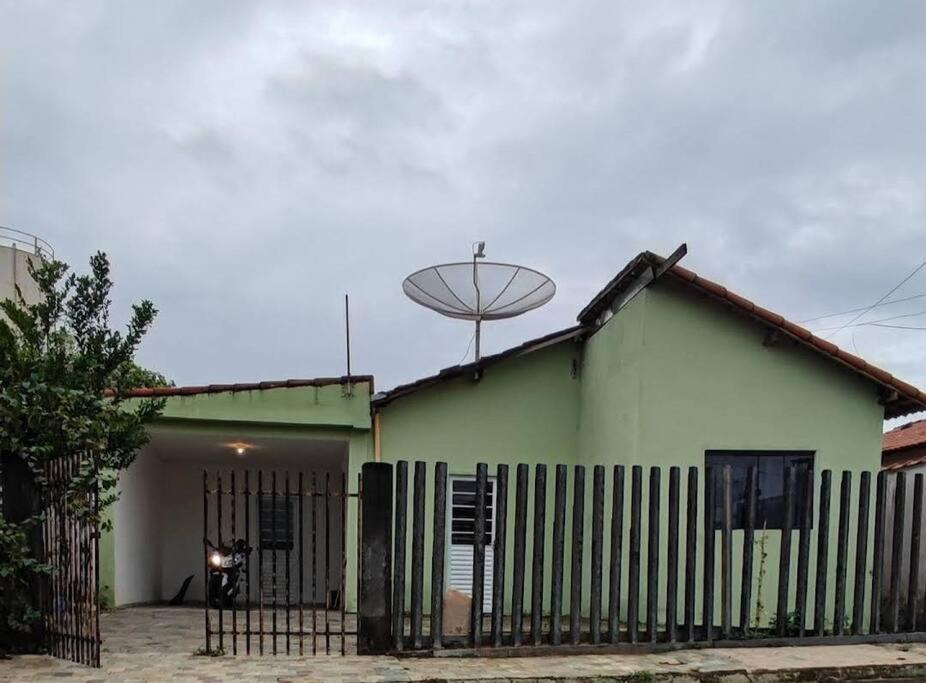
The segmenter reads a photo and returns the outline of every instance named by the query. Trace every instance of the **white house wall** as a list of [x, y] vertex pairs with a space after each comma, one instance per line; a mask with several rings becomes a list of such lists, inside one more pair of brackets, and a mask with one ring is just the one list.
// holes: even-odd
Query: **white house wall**
[[[901, 616], [905, 611], [909, 592], [910, 560], [912, 533], [914, 484], [916, 474], [926, 474], [926, 465], [903, 470], [906, 474], [905, 495], [905, 508], [904, 533], [901, 551], [901, 582], [900, 586]], [[894, 511], [896, 484], [896, 475], [892, 473], [886, 475], [885, 494], [885, 533], [884, 543], [885, 551], [882, 566], [882, 600], [886, 601], [890, 594], [892, 567], [893, 543], [892, 530], [894, 526]], [[918, 618], [922, 620], [924, 596], [926, 596], [926, 539], [922, 539], [920, 547], [919, 573], [917, 590]]]
[[[119, 606], [168, 600], [176, 594], [187, 576], [194, 576], [185, 597], [188, 602], [204, 601], [203, 496], [203, 470], [208, 470], [212, 488], [217, 470], [222, 470], [224, 491], [230, 489], [230, 464], [241, 465], [229, 457], [229, 465], [159, 458], [147, 447], [120, 479], [121, 496], [114, 514], [115, 569], [115, 604]], [[302, 594], [304, 603], [325, 603], [325, 563], [328, 562], [328, 590], [338, 590], [341, 583], [341, 521], [340, 498], [330, 498], [329, 548], [325, 542], [325, 503], [322, 497], [316, 498], [317, 522], [315, 541], [316, 582], [312, 580], [312, 502], [307, 496], [303, 502], [302, 536], [304, 569]], [[250, 543], [254, 549], [251, 558], [251, 600], [259, 600], [258, 568], [257, 469], [250, 469]], [[261, 459], [265, 492], [271, 489], [271, 471], [277, 471], [277, 492], [283, 495], [285, 472], [289, 470], [291, 491], [296, 493], [300, 466], [289, 459], [276, 459], [265, 453]], [[324, 491], [326, 472], [330, 477], [332, 492], [340, 488], [342, 468], [347, 466], [346, 461], [339, 465], [328, 464], [326, 469], [313, 466], [310, 458], [303, 468], [305, 489], [311, 487], [311, 470], [316, 471], [318, 491]], [[300, 574], [298, 536], [289, 557], [290, 598], [294, 604], [298, 599]], [[276, 550], [277, 598], [283, 604], [286, 588], [286, 553]], [[223, 500], [222, 540], [226, 543], [231, 539], [231, 497], [226, 495]], [[272, 584], [273, 553], [266, 551], [264, 555], [263, 581], [266, 601]], [[217, 543], [215, 495], [209, 495], [208, 539]], [[236, 536], [245, 538], [244, 495], [237, 497]], [[243, 492], [245, 468], [236, 467], [236, 488]], [[294, 498], [294, 516], [298, 514], [298, 501]], [[294, 537], [299, 529], [297, 518], [294, 522]]]
[[161, 495], [162, 464], [149, 449], [144, 449], [129, 468], [121, 475], [120, 484], [121, 495], [115, 506], [114, 519], [115, 575], [118, 579], [114, 587], [116, 605], [122, 605], [152, 602], [161, 599], [161, 523], [164, 504]]

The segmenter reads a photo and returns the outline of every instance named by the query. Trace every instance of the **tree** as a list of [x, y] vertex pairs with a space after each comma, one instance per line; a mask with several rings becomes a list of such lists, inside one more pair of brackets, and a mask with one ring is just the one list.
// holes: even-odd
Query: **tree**
[[[60, 456], [80, 457], [80, 467], [53, 496], [68, 507], [68, 512], [100, 530], [108, 525], [100, 512], [115, 501], [118, 474], [129, 466], [148, 438], [145, 425], [162, 412], [163, 400], [126, 401], [126, 392], [150, 380], [152, 375], [134, 364], [134, 354], [157, 314], [152, 302], [146, 300], [134, 305], [124, 333], [110, 327], [111, 288], [110, 267], [106, 254], [98, 253], [90, 259], [90, 272], [84, 275], [69, 274], [67, 265], [55, 260], [30, 265], [29, 272], [39, 288], [39, 300], [29, 304], [18, 290], [16, 299], [0, 302], [0, 453], [6, 486], [12, 470], [28, 473], [34, 505], [26, 514], [11, 514], [7, 499], [0, 520], [0, 648], [17, 634], [28, 633], [38, 614], [23, 606], [23, 586], [34, 585], [37, 575], [53, 571], [35, 556], [36, 541], [47, 502], [46, 464]], [[87, 505], [91, 492], [97, 492], [98, 506]]]

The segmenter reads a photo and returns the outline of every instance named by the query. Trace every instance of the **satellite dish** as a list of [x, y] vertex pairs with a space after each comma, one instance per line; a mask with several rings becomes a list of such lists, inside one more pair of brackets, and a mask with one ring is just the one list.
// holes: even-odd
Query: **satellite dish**
[[528, 267], [480, 260], [485, 258], [485, 242], [478, 242], [473, 245], [473, 261], [435, 265], [415, 272], [403, 280], [403, 290], [408, 297], [417, 303], [448, 317], [475, 321], [475, 360], [480, 359], [480, 329], [482, 320], [499, 320], [517, 316], [546, 304], [555, 294], [556, 286], [548, 276]]

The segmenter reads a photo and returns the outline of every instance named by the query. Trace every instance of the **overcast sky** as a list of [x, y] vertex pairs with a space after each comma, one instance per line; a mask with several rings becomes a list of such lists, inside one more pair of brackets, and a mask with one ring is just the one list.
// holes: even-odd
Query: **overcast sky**
[[[550, 305], [513, 320], [485, 325], [484, 354], [573, 323], [577, 312], [626, 261], [643, 248], [668, 255], [682, 240], [690, 246], [684, 264], [795, 320], [873, 303], [926, 258], [926, 2], [475, 3], [111, 2], [0, 2], [0, 224], [38, 233], [79, 269], [98, 248], [113, 260], [119, 312], [141, 297], [153, 299], [161, 313], [139, 356], [142, 362], [185, 384], [344, 374], [342, 295], [351, 295], [354, 371], [374, 373], [382, 389], [461, 361], [472, 333], [470, 325], [435, 315], [404, 298], [403, 276], [431, 263], [468, 258], [473, 240], [486, 240], [489, 257], [536, 267], [555, 278], [559, 290]], [[832, 340], [916, 384], [926, 385], [926, 331], [867, 326], [839, 331]], [[886, 323], [926, 328], [925, 297], [871, 311], [862, 321], [925, 312]], [[893, 296], [926, 294], [926, 268]], [[817, 327], [839, 325], [845, 317], [818, 321]]]

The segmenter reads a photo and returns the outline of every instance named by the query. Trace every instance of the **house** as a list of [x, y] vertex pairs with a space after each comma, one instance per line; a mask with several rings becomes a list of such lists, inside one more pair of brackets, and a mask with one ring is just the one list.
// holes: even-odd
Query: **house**
[[882, 464], [884, 469], [888, 471], [914, 470], [919, 471], [922, 466], [926, 465], [926, 420], [918, 420], [903, 424], [883, 434], [882, 449]]
[[[759, 526], [765, 534], [781, 528], [783, 476], [787, 465], [805, 470], [876, 470], [880, 464], [882, 421], [926, 409], [925, 393], [774, 313], [671, 261], [646, 251], [633, 259], [579, 313], [576, 325], [378, 394], [370, 377], [138, 390], [135, 397], [164, 396], [168, 403], [163, 416], [152, 428], [152, 440], [123, 478], [121, 499], [113, 511], [114, 528], [103, 548], [103, 579], [118, 605], [169, 599], [186, 575], [195, 575], [189, 597], [203, 599], [203, 469], [238, 470], [239, 488], [243, 470], [274, 469], [292, 480], [300, 470], [316, 472], [354, 488], [361, 465], [366, 460], [448, 462], [451, 494], [463, 503], [449, 506], [448, 564], [448, 587], [469, 591], [474, 511], [470, 497], [476, 463], [518, 463], [558, 465], [733, 466], [736, 527], [741, 526], [746, 467], [759, 467]], [[345, 547], [330, 550], [346, 564], [346, 588], [356, 582], [355, 522], [342, 529], [336, 515], [331, 534], [346, 538]], [[766, 571], [765, 602], [772, 605], [776, 567]], [[426, 557], [433, 545], [428, 526], [425, 544]], [[431, 484], [428, 480], [426, 507], [431, 510]], [[768, 538], [770, 554], [778, 538]], [[355, 599], [347, 590], [348, 609]]]
[[[913, 510], [912, 503], [914, 499], [916, 477], [926, 478], [926, 420], [916, 420], [899, 425], [884, 434], [882, 444], [882, 468], [886, 473], [893, 474], [904, 473], [904, 495], [906, 503], [903, 534], [904, 538], [899, 555], [901, 562], [900, 575], [902, 579], [901, 598], [906, 602], [908, 592], [906, 588], [909, 578], [913, 520]], [[891, 476], [886, 483], [886, 511], [885, 515], [887, 528], [893, 528], [895, 517], [895, 508], [898, 480]], [[893, 562], [893, 538], [888, 536], [885, 540], [886, 549], [883, 570], [886, 576], [890, 576]], [[926, 595], [926, 577], [919, 576], [918, 595]], [[926, 545], [921, 545], [919, 554], [921, 566], [926, 566]], [[889, 587], [885, 587], [885, 599]]]

